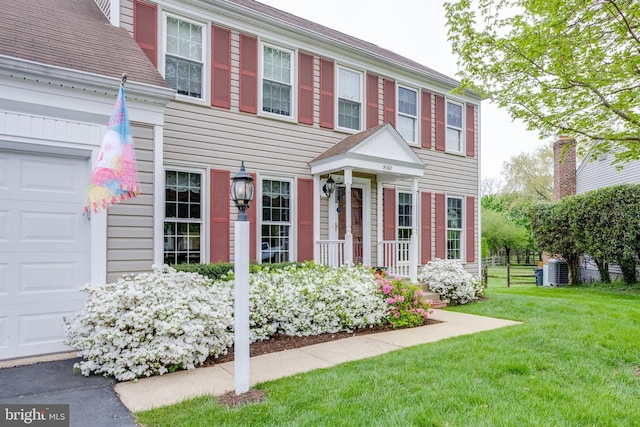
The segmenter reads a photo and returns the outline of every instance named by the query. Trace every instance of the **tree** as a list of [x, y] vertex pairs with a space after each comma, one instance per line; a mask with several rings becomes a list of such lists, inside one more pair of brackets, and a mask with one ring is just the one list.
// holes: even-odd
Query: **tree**
[[553, 164], [554, 160], [552, 144], [547, 144], [537, 149], [532, 153], [523, 153], [511, 157], [508, 161], [504, 162], [503, 169], [503, 173], [506, 182], [504, 188], [504, 192], [511, 193], [517, 193], [522, 197], [527, 198], [533, 201], [549, 201], [553, 200]]
[[633, 0], [458, 0], [445, 3], [449, 38], [453, 50], [458, 56], [463, 89], [468, 88], [478, 91], [509, 111], [512, 118], [523, 120], [531, 130], [538, 129], [542, 138], [563, 134], [573, 138], [584, 148], [590, 147], [593, 158], [610, 151], [619, 162], [640, 159], [640, 57], [640, 2]]
[[571, 226], [575, 221], [577, 202], [576, 196], [568, 196], [555, 203], [539, 203], [531, 208], [531, 222], [533, 238], [539, 248], [544, 251], [555, 256], [559, 256], [567, 262], [569, 273], [569, 283], [573, 285], [577, 284], [579, 265], [579, 257], [584, 251], [579, 246]]
[[527, 243], [527, 230], [511, 221], [502, 214], [496, 211], [489, 209], [482, 209], [482, 237], [487, 243], [489, 249], [496, 251], [500, 249], [504, 249], [506, 254], [507, 262], [509, 262], [511, 249], [525, 247]]

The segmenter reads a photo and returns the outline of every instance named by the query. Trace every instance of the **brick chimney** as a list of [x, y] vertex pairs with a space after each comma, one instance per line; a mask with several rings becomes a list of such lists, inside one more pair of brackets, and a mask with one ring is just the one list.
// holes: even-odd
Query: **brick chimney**
[[554, 200], [559, 200], [567, 195], [576, 195], [576, 141], [565, 136], [561, 136], [554, 144]]

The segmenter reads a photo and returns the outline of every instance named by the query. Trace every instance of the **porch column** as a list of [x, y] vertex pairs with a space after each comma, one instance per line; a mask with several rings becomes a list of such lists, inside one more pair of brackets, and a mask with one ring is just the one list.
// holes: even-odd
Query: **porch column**
[[409, 268], [410, 280], [413, 282], [417, 282], [418, 254], [418, 242], [417, 219], [417, 210], [419, 197], [418, 196], [418, 180], [414, 177], [412, 180], [412, 204], [411, 221], [412, 227], [410, 245], [410, 263]]
[[345, 249], [344, 260], [346, 264], [353, 264], [353, 240], [351, 223], [352, 221], [351, 196], [352, 174], [352, 169], [346, 167], [344, 174], [346, 199], [345, 226], [346, 224], [345, 241]]
[[313, 177], [314, 207], [316, 206], [313, 213], [313, 254], [315, 263], [319, 263], [319, 251], [318, 242], [320, 238], [320, 209], [321, 201], [320, 194], [321, 190], [320, 179], [320, 175], [316, 173]]
[[377, 210], [376, 217], [377, 227], [376, 234], [377, 242], [376, 262], [376, 266], [384, 266], [383, 249], [382, 241], [383, 239], [383, 183], [379, 174], [377, 177], [377, 196], [376, 194], [377, 202]]

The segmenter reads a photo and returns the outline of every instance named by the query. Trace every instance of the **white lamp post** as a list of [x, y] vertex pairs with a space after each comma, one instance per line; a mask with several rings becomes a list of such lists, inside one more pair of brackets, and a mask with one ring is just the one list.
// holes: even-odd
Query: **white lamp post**
[[254, 191], [253, 179], [246, 171], [242, 161], [240, 170], [232, 179], [230, 191], [231, 197], [239, 211], [237, 220], [235, 224], [235, 257], [234, 262], [235, 284], [235, 299], [234, 312], [235, 326], [234, 349], [234, 379], [236, 396], [249, 391], [249, 367], [250, 351], [249, 328], [249, 256], [250, 226], [245, 212], [253, 199]]

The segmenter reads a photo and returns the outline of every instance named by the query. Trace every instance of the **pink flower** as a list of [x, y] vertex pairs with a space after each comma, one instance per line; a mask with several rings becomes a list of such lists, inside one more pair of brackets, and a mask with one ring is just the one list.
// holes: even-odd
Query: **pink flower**
[[404, 296], [401, 295], [396, 297], [397, 301], [401, 303], [404, 302], [405, 299]]
[[396, 319], [400, 317], [400, 313], [399, 312], [396, 312], [395, 311], [394, 316]]
[[382, 289], [383, 293], [387, 295], [390, 294], [391, 290], [392, 290], [392, 286], [388, 284], [384, 284], [383, 286], [382, 284]]
[[386, 301], [388, 304], [394, 304], [396, 301], [396, 299], [394, 298], [387, 298]]

